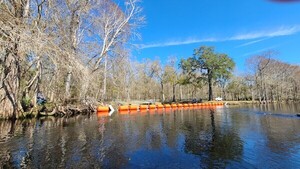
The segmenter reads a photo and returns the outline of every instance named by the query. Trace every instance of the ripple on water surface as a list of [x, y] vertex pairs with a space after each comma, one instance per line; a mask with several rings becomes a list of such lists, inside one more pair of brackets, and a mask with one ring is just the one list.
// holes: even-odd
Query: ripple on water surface
[[296, 168], [300, 166], [300, 118], [294, 116], [298, 111], [299, 106], [288, 105], [274, 106], [267, 107], [259, 106], [237, 107], [225, 107], [213, 109], [181, 109], [155, 112], [129, 113], [115, 114], [111, 117], [93, 115], [89, 116], [81, 116], [67, 119], [47, 118], [36, 120], [9, 122], [10, 121], [0, 122], [0, 162], [1, 168], [109, 168]]

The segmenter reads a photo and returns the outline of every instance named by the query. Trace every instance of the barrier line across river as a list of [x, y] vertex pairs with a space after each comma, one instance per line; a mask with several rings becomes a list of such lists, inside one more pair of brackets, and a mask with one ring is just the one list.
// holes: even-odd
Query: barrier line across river
[[[188, 103], [180, 104], [182, 103], [175, 104], [177, 103], [169, 104], [160, 104], [142, 105], [123, 105], [118, 107], [118, 111], [120, 112], [125, 111], [141, 111], [150, 110], [169, 109], [188, 108], [198, 108], [200, 109], [205, 107], [209, 107], [220, 106], [224, 105], [224, 102], [208, 102], [206, 103]], [[108, 113], [110, 110], [109, 106], [98, 106], [97, 108], [97, 112], [100, 113]]]

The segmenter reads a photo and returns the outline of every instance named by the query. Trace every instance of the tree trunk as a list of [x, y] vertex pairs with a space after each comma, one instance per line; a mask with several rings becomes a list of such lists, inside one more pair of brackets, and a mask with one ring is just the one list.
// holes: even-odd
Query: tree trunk
[[173, 89], [172, 91], [173, 93], [172, 101], [175, 102], [176, 100], [175, 96], [176, 97], [175, 95], [175, 89], [176, 91], [175, 87], [176, 89], [176, 84], [174, 84], [172, 85]]
[[255, 97], [254, 93], [254, 89], [252, 88], [251, 87], [251, 92], [252, 102], [256, 101], [255, 100], [255, 98], [253, 97]]
[[183, 96], [182, 87], [180, 84], [180, 100], [182, 100]]
[[222, 86], [223, 100], [227, 100], [225, 89], [225, 85], [223, 86]]
[[[78, 44], [78, 30], [80, 26], [79, 24], [80, 22], [80, 14], [78, 13], [78, 9], [80, 8], [74, 8], [76, 9], [71, 9], [71, 17], [69, 30], [70, 32], [69, 36], [71, 45], [71, 49], [70, 51], [72, 52], [71, 55], [76, 55], [76, 52]], [[67, 73], [65, 84], [65, 100], [69, 100], [71, 96], [71, 91], [70, 93], [71, 85], [72, 69], [71, 65], [69, 65], [69, 69]]]
[[213, 96], [212, 85], [212, 73], [210, 69], [208, 69], [208, 78], [209, 92], [209, 96], [208, 100], [211, 101], [213, 100]]
[[161, 97], [163, 103], [165, 100], [164, 90], [164, 86], [163, 82], [160, 83], [161, 87]]
[[3, 113], [7, 113], [8, 117], [3, 117], [6, 118], [16, 119], [20, 110], [21, 106], [19, 97], [20, 91], [20, 82], [21, 72], [20, 63], [20, 59], [18, 55], [18, 45], [14, 43], [14, 47], [10, 51], [14, 52], [12, 53], [7, 50], [7, 52], [4, 57], [0, 62], [3, 70], [1, 80], [2, 78], [2, 87], [0, 93], [1, 98], [0, 107], [0, 112]]
[[105, 60], [104, 63], [105, 61], [104, 66], [104, 75], [103, 86], [103, 90], [101, 100], [105, 101], [104, 100], [106, 99], [106, 95], [107, 83], [107, 56], [104, 57]]
[[66, 100], [70, 99], [71, 95], [70, 90], [71, 82], [71, 78], [72, 74], [71, 67], [67, 74], [65, 85], [65, 93], [66, 91], [65, 96], [65, 100]]

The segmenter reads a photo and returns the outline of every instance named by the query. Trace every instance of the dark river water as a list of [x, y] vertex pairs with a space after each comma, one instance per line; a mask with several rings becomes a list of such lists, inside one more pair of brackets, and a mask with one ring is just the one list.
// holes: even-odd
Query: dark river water
[[0, 122], [0, 168], [172, 168], [273, 168], [300, 168], [300, 118], [295, 115], [300, 112], [300, 104], [281, 105], [236, 107], [222, 107], [199, 109], [184, 109], [137, 113], [115, 113], [110, 117], [94, 114], [90, 116], [80, 116], [68, 119], [56, 118], [33, 119], [25, 121], [7, 122]]

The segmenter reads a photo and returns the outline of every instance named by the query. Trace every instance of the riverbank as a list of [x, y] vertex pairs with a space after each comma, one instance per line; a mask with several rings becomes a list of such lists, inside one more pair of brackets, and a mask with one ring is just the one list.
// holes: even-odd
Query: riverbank
[[[258, 101], [203, 101], [200, 103], [213, 103], [211, 104], [223, 103], [227, 105], [237, 105], [254, 104], [260, 104], [260, 102]], [[136, 105], [153, 104], [163, 104], [163, 102], [157, 102], [143, 101], [139, 101], [135, 100], [137, 101], [124, 102], [120, 101], [121, 102], [113, 102], [110, 104], [114, 106], [114, 107], [118, 105]], [[164, 102], [168, 104], [177, 103], [182, 103], [182, 101], [177, 101], [179, 102]], [[192, 103], [192, 101], [186, 101], [186, 103]]]
[[239, 105], [254, 104], [260, 104], [260, 102], [258, 101], [222, 101], [227, 104], [225, 105]]

